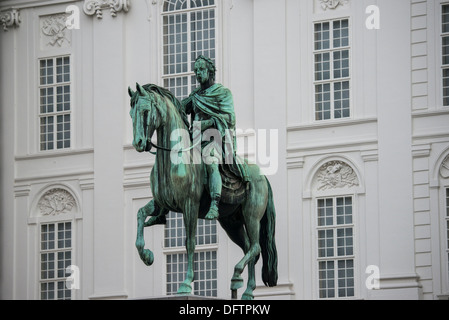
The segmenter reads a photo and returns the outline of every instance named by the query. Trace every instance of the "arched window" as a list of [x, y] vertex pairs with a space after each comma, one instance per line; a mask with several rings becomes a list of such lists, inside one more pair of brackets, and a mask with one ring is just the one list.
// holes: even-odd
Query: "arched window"
[[216, 25], [216, 0], [167, 0], [163, 2], [162, 13], [163, 57], [163, 86], [169, 89], [179, 99], [186, 98], [197, 85], [193, 70], [195, 60], [199, 55], [203, 55], [211, 59], [215, 62], [216, 56]]

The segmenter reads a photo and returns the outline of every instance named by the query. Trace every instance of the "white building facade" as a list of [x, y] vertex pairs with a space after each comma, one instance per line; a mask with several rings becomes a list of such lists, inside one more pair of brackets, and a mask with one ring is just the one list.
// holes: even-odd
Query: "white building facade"
[[[155, 156], [137, 153], [133, 148], [128, 87], [152, 82], [170, 89], [181, 100], [196, 86], [191, 64], [201, 53], [216, 61], [217, 80], [233, 92], [237, 122], [239, 153], [259, 163], [266, 170], [273, 189], [277, 216], [276, 235], [279, 279], [277, 287], [264, 288], [258, 263], [256, 299], [449, 299], [449, 2], [437, 0], [284, 0], [280, 1], [256, 0], [5, 0], [0, 2], [0, 106], [1, 175], [0, 204], [0, 297], [4, 299], [131, 299], [174, 294], [186, 271], [182, 217], [172, 212], [166, 225], [145, 229], [146, 246], [154, 251], [155, 263], [149, 268], [142, 263], [135, 248], [137, 211], [152, 198], [148, 179]], [[194, 294], [230, 298], [230, 278], [242, 254], [216, 222], [201, 222], [198, 228]]]

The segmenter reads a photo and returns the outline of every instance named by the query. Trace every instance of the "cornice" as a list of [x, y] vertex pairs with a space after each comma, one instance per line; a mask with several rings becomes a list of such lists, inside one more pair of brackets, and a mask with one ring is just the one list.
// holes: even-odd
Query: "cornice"
[[[20, 10], [31, 8], [34, 8], [46, 6], [52, 6], [60, 4], [69, 4], [77, 1], [72, 0], [7, 0], [0, 3], [0, 24], [6, 32], [10, 26], [19, 26], [20, 22]], [[130, 0], [84, 0], [83, 10], [86, 15], [95, 16], [99, 19], [103, 19], [103, 10], [109, 10], [112, 17], [116, 17], [119, 12], [128, 12], [130, 7]]]
[[0, 11], [4, 11], [4, 10], [12, 8], [15, 9], [22, 9], [39, 7], [44, 6], [61, 4], [66, 3], [73, 3], [77, 1], [75, 0], [5, 0], [0, 2]]

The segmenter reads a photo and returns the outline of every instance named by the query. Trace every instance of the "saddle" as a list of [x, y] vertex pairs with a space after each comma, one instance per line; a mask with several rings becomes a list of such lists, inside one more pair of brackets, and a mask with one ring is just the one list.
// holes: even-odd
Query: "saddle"
[[222, 164], [219, 168], [222, 180], [222, 187], [221, 202], [228, 204], [236, 204], [241, 202], [244, 198], [246, 193], [247, 185], [238, 175], [234, 173], [232, 165]]

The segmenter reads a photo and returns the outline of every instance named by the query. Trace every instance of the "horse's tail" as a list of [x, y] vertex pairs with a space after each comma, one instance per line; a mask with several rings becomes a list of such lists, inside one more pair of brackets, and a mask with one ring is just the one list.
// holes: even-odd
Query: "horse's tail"
[[261, 221], [260, 236], [259, 244], [260, 242], [263, 263], [262, 272], [262, 279], [265, 285], [269, 287], [277, 286], [278, 275], [277, 268], [278, 261], [277, 260], [277, 251], [275, 241], [275, 222], [276, 216], [272, 190], [268, 179], [266, 179], [268, 187], [268, 200], [265, 213]]

